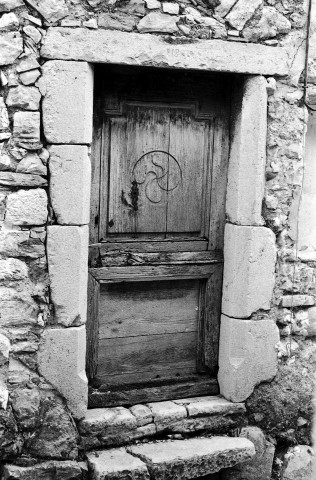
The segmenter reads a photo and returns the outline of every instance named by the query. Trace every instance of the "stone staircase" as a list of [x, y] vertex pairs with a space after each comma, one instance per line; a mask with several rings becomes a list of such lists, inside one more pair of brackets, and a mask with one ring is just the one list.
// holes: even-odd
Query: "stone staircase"
[[129, 408], [119, 407], [92, 409], [87, 411], [85, 418], [79, 423], [79, 429], [93, 480], [175, 480], [194, 479], [198, 477], [212, 474], [221, 470], [251, 459], [255, 454], [254, 444], [245, 438], [225, 436], [234, 429], [239, 428], [244, 424], [245, 405], [241, 403], [232, 403], [219, 396], [208, 396], [136, 405]]

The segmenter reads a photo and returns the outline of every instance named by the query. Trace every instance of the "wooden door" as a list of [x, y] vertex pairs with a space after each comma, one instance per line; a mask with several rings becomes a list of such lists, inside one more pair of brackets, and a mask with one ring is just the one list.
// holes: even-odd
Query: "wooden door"
[[90, 406], [122, 405], [199, 394], [215, 394], [218, 390], [216, 378], [222, 271], [222, 256], [229, 135], [229, 109], [230, 87], [227, 77], [215, 78], [210, 76], [167, 72], [158, 73], [148, 69], [101, 68], [97, 69], [96, 97], [92, 165], [93, 169], [90, 234], [87, 371], [90, 379]]

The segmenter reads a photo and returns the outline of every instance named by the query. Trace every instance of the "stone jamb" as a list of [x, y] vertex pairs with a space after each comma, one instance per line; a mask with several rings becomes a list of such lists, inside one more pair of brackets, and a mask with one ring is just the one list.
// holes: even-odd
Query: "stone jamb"
[[[51, 60], [45, 64], [43, 77], [45, 96], [43, 103], [43, 115], [46, 138], [56, 144], [79, 144], [90, 145], [92, 136], [92, 70], [87, 62], [118, 63], [126, 65], [182, 68], [218, 72], [250, 73], [257, 76], [239, 75], [239, 92], [244, 92], [239, 97], [239, 117], [235, 126], [231, 149], [231, 165], [228, 178], [230, 189], [227, 202], [230, 213], [230, 219], [236, 229], [252, 228], [254, 233], [250, 242], [249, 252], [258, 247], [250, 243], [255, 240], [260, 229], [268, 230], [261, 226], [261, 205], [264, 183], [267, 99], [265, 91], [265, 80], [261, 75], [285, 75], [287, 71], [286, 55], [282, 49], [265, 47], [261, 45], [233, 45], [226, 42], [216, 41], [209, 42], [207, 54], [205, 57], [206, 42], [196, 45], [181, 45], [174, 49], [154, 35], [138, 36], [133, 44], [133, 34], [105, 31], [94, 32], [83, 29], [66, 29], [53, 28], [48, 31], [41, 54], [45, 58]], [[65, 397], [76, 418], [82, 417], [87, 406], [86, 382], [81, 382], [82, 388], [78, 387], [73, 398], [71, 391], [67, 391], [68, 377], [77, 371], [82, 381], [82, 360], [84, 349], [72, 353], [62, 380], [54, 384]], [[59, 335], [59, 346], [56, 350], [54, 342], [44, 341], [46, 355], [38, 358], [44, 363], [39, 369], [54, 382], [54, 374], [47, 369], [47, 363], [57, 366], [56, 357], [61, 361], [63, 346], [67, 347], [67, 336]], [[258, 375], [246, 382], [242, 375], [238, 376], [238, 397], [226, 389], [225, 382], [220, 381], [221, 394], [233, 401], [242, 401], [249, 395], [258, 381]], [[234, 376], [236, 363], [230, 354], [230, 342], [224, 352], [220, 351], [220, 357], [228, 378]], [[239, 343], [239, 348], [245, 350], [237, 357], [252, 364], [254, 372], [258, 372], [256, 356], [252, 350], [246, 351], [249, 346]], [[230, 307], [230, 315], [234, 317], [235, 332], [242, 335], [245, 328], [244, 317], [237, 314], [236, 307], [233, 303]], [[256, 150], [251, 160], [251, 182], [242, 183], [242, 178], [247, 170], [249, 147], [249, 138]], [[276, 341], [275, 329], [271, 322], [271, 331], [266, 336], [265, 344], [273, 351]], [[75, 287], [78, 292], [87, 287], [85, 274], [80, 278], [68, 278], [68, 282], [79, 282]], [[260, 381], [270, 378], [275, 374], [276, 356], [272, 353], [271, 366], [266, 376], [261, 374]], [[86, 218], [86, 211], [88, 207], [88, 194], [81, 203], [82, 217], [76, 210], [77, 218]], [[66, 130], [60, 129], [58, 123], [63, 124], [68, 113], [69, 107], [71, 111], [71, 121]], [[233, 273], [234, 266], [226, 262], [224, 281]], [[257, 113], [256, 128], [249, 124], [253, 119], [248, 115], [254, 103], [253, 114]], [[75, 394], [81, 397], [80, 413], [74, 408]], [[262, 328], [260, 321], [251, 322], [251, 329], [256, 332]], [[68, 107], [70, 89], [72, 99], [81, 99], [75, 106]], [[251, 191], [253, 201], [249, 209], [247, 205], [248, 197], [245, 193], [247, 189]], [[65, 320], [62, 325], [75, 330], [84, 326], [76, 327]], [[271, 299], [268, 292], [263, 301], [267, 309]], [[88, 95], [81, 96], [81, 84], [88, 88]], [[260, 269], [261, 263], [253, 258], [253, 269]], [[73, 83], [72, 78], [78, 75], [79, 68], [82, 81]], [[231, 337], [221, 338], [221, 345], [231, 341]], [[218, 56], [218, 48], [225, 52], [219, 63]], [[53, 101], [58, 97], [58, 109], [54, 109]], [[245, 285], [245, 296], [249, 293], [249, 285]], [[59, 229], [70, 228], [65, 225], [53, 227]], [[244, 61], [248, 51], [253, 56]], [[274, 245], [272, 241], [269, 247], [273, 254]], [[61, 74], [62, 82], [58, 81], [58, 70]], [[65, 297], [65, 311], [69, 307]], [[78, 127], [83, 136], [78, 138]], [[48, 258], [50, 255], [50, 247], [48, 243]], [[84, 323], [85, 319], [81, 317], [80, 324]], [[53, 80], [49, 77], [53, 71]], [[221, 333], [225, 337], [225, 328]], [[238, 206], [234, 211], [233, 204]], [[260, 289], [260, 281], [256, 288]]]

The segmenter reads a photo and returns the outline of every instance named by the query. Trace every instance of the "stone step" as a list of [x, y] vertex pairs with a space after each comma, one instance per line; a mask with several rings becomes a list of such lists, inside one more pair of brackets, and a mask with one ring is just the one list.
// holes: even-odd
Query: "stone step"
[[88, 410], [84, 419], [79, 423], [78, 427], [86, 450], [96, 448], [117, 446], [125, 444], [141, 438], [149, 438], [159, 434], [191, 433], [205, 431], [215, 434], [225, 434], [231, 429], [242, 426], [244, 422], [245, 407], [243, 403], [233, 403], [220, 396], [206, 396], [204, 397], [194, 397], [171, 401], [155, 402], [144, 405], [135, 405], [129, 408], [122, 407], [102, 408]]
[[211, 474], [251, 459], [255, 454], [254, 444], [245, 438], [227, 437], [222, 437], [214, 437], [194, 438], [183, 440], [156, 441], [132, 446], [87, 453], [87, 459], [93, 480], [165, 480], [169, 479], [176, 480], [192, 479]]

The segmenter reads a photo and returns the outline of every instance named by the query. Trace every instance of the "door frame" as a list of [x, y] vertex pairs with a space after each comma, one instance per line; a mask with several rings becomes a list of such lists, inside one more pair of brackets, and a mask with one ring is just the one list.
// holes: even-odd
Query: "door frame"
[[[223, 324], [233, 322], [241, 338], [232, 337], [225, 326], [220, 333], [219, 369], [226, 374], [219, 377], [220, 393], [231, 401], [244, 401], [257, 383], [271, 378], [276, 371], [277, 360], [276, 351], [269, 364], [269, 368], [262, 369], [262, 362], [254, 354], [245, 334], [245, 327], [250, 322], [254, 329], [263, 330], [263, 320], [252, 321], [251, 315], [262, 308], [267, 310], [270, 304], [274, 282], [275, 243], [269, 229], [263, 226], [261, 212], [265, 181], [267, 114], [267, 96], [264, 75], [286, 75], [288, 68], [284, 49], [258, 45], [233, 44], [225, 41], [212, 41], [199, 52], [202, 42], [195, 45], [180, 45], [173, 49], [154, 35], [148, 35], [146, 39], [136, 33], [138, 51], [131, 54], [133, 34], [104, 31], [90, 32], [85, 29], [49, 29], [42, 50], [42, 56], [49, 60], [43, 67], [46, 92], [43, 104], [44, 131], [48, 144], [91, 145], [92, 137], [93, 71], [90, 65], [96, 62], [141, 65], [143, 60], [145, 66], [180, 68], [238, 73], [235, 84], [233, 122], [229, 165], [226, 213], [230, 228], [225, 238], [224, 250], [225, 254], [222, 313]], [[74, 311], [73, 315], [77, 320], [67, 326], [67, 335], [62, 335], [63, 325], [55, 313], [53, 328], [47, 328], [42, 337], [41, 344], [42, 353], [39, 357], [39, 369], [64, 397], [76, 418], [82, 418], [87, 408], [87, 383], [82, 370], [82, 364], [85, 353], [81, 347], [85, 334], [85, 317]], [[253, 292], [242, 271], [238, 274], [240, 263], [236, 255], [230, 254], [233, 242], [235, 251], [244, 244], [243, 266], [248, 268], [247, 260], [268, 236], [269, 240], [266, 248], [271, 255], [268, 260], [269, 268], [263, 269], [258, 257], [254, 259], [251, 268], [261, 276], [260, 284], [270, 283], [260, 301]], [[78, 261], [87, 256], [87, 240], [73, 245], [73, 236], [68, 237], [69, 223], [59, 220], [57, 226], [48, 227], [48, 241], [47, 252], [50, 272], [52, 256], [56, 260], [56, 251], [77, 252]], [[59, 274], [51, 277], [51, 288], [53, 293], [62, 279], [68, 294], [59, 298], [52, 296], [53, 302], [69, 308], [69, 295], [80, 296], [87, 287], [88, 279], [88, 267], [79, 269], [75, 278], [65, 273], [61, 264]], [[89, 209], [90, 203], [87, 197], [81, 199], [81, 187], [89, 180], [86, 176], [73, 192], [73, 203], [80, 212], [72, 221], [88, 237], [88, 233], [82, 213]], [[64, 354], [66, 345], [68, 349], [67, 375], [57, 380], [53, 368]], [[265, 332], [265, 344], [271, 351], [276, 347], [275, 324], [269, 320]], [[53, 233], [57, 229], [62, 232], [64, 240], [61, 246], [56, 243]], [[247, 363], [248, 375], [239, 375], [239, 365]], [[241, 239], [244, 232], [254, 233], [246, 244]], [[242, 293], [227, 300], [235, 286]], [[73, 208], [69, 203], [59, 206], [61, 210], [69, 211]], [[103, 42], [103, 48], [95, 48], [97, 41]], [[52, 188], [61, 188], [57, 178]], [[223, 54], [219, 63], [218, 48]], [[156, 62], [157, 58], [165, 58], [165, 62]], [[69, 383], [69, 376], [73, 376], [72, 386]], [[204, 61], [198, 64], [201, 54]]]

